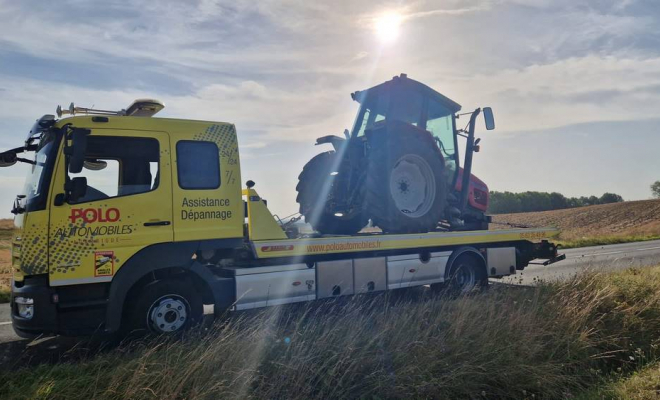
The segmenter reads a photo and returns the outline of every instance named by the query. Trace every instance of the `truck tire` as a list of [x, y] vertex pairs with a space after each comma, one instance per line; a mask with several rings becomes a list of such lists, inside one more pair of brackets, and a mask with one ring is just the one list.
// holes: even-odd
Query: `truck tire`
[[471, 255], [466, 254], [459, 257], [454, 261], [449, 271], [447, 283], [452, 294], [458, 295], [462, 294], [466, 294], [476, 290], [482, 290], [488, 287], [488, 280], [487, 273], [482, 261]]
[[444, 176], [444, 164], [440, 155], [419, 136], [412, 134], [395, 134], [381, 133], [385, 137], [375, 138], [370, 144], [366, 189], [365, 206], [373, 223], [388, 233], [410, 233], [427, 232], [435, 229], [443, 216], [446, 203], [446, 188]]
[[202, 300], [191, 285], [185, 280], [166, 279], [149, 284], [134, 298], [134, 302], [128, 305], [128, 314], [122, 330], [125, 335], [165, 334], [169, 335], [178, 334], [201, 322], [203, 315], [203, 305]]
[[305, 221], [311, 225], [316, 231], [323, 234], [346, 235], [351, 235], [360, 231], [368, 222], [363, 213], [360, 204], [351, 214], [338, 216], [326, 205], [332, 194], [332, 186], [340, 161], [335, 151], [329, 151], [317, 155], [308, 162], [299, 176], [299, 181], [296, 188], [298, 194], [296, 200], [300, 206], [300, 213], [305, 217]]

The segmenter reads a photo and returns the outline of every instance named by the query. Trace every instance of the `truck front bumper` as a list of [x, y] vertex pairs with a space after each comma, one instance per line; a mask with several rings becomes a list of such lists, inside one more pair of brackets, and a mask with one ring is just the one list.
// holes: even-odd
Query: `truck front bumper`
[[[24, 338], [32, 338], [41, 334], [55, 334], [58, 330], [57, 306], [52, 301], [52, 295], [56, 292], [48, 286], [48, 275], [26, 277], [24, 281], [20, 283], [14, 282], [12, 285], [12, 292], [10, 304], [11, 308], [11, 317], [13, 328], [17, 335]], [[22, 312], [18, 311], [22, 304]], [[25, 306], [31, 305], [31, 310]]]

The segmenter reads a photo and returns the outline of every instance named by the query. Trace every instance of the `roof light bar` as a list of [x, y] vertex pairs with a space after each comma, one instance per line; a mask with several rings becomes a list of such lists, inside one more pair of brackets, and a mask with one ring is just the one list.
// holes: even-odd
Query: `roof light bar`
[[60, 118], [65, 115], [71, 115], [73, 116], [77, 114], [96, 115], [132, 116], [139, 117], [150, 117], [162, 110], [165, 106], [161, 101], [153, 99], [137, 99], [126, 109], [118, 111], [103, 110], [83, 107], [76, 107], [72, 102], [67, 110], [58, 105], [56, 111], [58, 118]]

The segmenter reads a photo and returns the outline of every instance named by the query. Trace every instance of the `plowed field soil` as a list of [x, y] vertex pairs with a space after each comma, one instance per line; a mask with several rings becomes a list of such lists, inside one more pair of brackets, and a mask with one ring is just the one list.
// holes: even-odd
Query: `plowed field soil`
[[[660, 237], [660, 200], [646, 200], [644, 201], [634, 201], [551, 211], [494, 215], [493, 220], [497, 223], [509, 223], [539, 227], [544, 226], [553, 226], [559, 228], [561, 232], [559, 239], [569, 241], [574, 241], [601, 238], [627, 238], [636, 237], [643, 238]], [[507, 228], [507, 225], [492, 224], [490, 229], [500, 229]]]

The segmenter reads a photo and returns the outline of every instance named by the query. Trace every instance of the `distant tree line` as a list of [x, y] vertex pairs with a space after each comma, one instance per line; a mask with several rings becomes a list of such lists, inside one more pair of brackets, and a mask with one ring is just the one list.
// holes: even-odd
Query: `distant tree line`
[[560, 193], [554, 192], [550, 193], [544, 192], [536, 192], [530, 191], [519, 193], [493, 191], [490, 194], [490, 199], [488, 212], [494, 214], [526, 212], [543, 211], [572, 208], [586, 206], [622, 202], [624, 201], [620, 195], [612, 193], [605, 193], [599, 197], [595, 196], [585, 197], [566, 197]]

